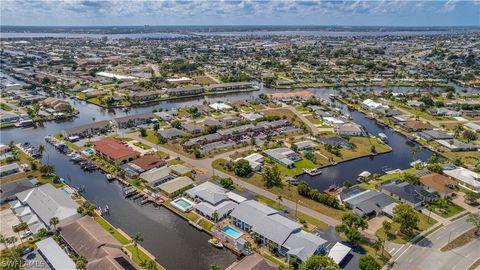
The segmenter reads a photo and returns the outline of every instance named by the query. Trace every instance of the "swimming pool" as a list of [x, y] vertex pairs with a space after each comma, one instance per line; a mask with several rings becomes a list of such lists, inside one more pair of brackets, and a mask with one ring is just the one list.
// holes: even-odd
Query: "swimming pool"
[[223, 232], [228, 235], [235, 239], [237, 239], [243, 234], [232, 227], [227, 225], [222, 229], [222, 233]]
[[169, 203], [177, 209], [183, 212], [186, 212], [192, 209], [194, 205], [194, 203], [187, 199], [183, 197], [181, 197]]
[[95, 151], [94, 150], [90, 148], [87, 148], [82, 151], [83, 152], [87, 155], [91, 155], [94, 154]]
[[66, 189], [63, 187], [60, 189], [64, 194], [69, 195], [70, 195], [70, 192]]

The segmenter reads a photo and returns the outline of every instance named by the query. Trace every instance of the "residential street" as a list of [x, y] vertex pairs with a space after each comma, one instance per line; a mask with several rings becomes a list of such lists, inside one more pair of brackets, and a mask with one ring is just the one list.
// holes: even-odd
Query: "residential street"
[[391, 254], [395, 263], [393, 269], [403, 270], [412, 269], [422, 269], [426, 270], [435, 269], [453, 270], [458, 269], [466, 269], [480, 257], [480, 239], [473, 240], [468, 244], [460, 248], [446, 252], [441, 252], [440, 249], [449, 242], [449, 237], [451, 241], [464, 232], [473, 226], [466, 222], [466, 216], [439, 229], [417, 243], [413, 244], [403, 245], [399, 249], [391, 250]]
[[[193, 159], [179, 154], [160, 145], [157, 145], [140, 137], [138, 133], [130, 133], [124, 135], [138, 141], [169, 154], [172, 157], [180, 157], [180, 158], [193, 166], [201, 167], [208, 170], [209, 176], [213, 175], [213, 169], [211, 165], [215, 159], [226, 158], [234, 152], [239, 151], [238, 149], [220, 154], [215, 156], [215, 158]], [[303, 206], [285, 198], [283, 198], [281, 203], [290, 209], [294, 209], [298, 208], [298, 211], [311, 216], [324, 222], [332, 226], [340, 225], [340, 221], [304, 206]], [[226, 178], [228, 177], [232, 179], [235, 184], [243, 187], [255, 193], [277, 201], [277, 195], [257, 186], [248, 183], [225, 173], [215, 170], [215, 175]]]

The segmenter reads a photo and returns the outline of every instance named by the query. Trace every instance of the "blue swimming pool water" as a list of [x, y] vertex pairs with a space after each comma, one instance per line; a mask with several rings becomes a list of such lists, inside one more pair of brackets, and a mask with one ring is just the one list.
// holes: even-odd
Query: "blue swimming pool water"
[[176, 203], [182, 207], [186, 209], [190, 208], [191, 206], [192, 205], [188, 202], [182, 199], [179, 199], [174, 202]]
[[65, 194], [68, 195], [70, 195], [70, 193], [64, 188], [59, 189]]
[[94, 152], [94, 150], [90, 148], [87, 148], [82, 151], [88, 154], [93, 154]]
[[223, 232], [232, 237], [235, 239], [239, 238], [242, 234], [243, 233], [241, 233], [235, 229], [229, 226], [225, 226], [222, 230]]

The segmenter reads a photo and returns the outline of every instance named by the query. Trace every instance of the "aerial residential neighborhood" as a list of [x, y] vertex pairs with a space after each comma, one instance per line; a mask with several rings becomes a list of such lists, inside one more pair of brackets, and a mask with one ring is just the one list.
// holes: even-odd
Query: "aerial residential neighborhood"
[[[310, 270], [325, 269], [368, 270], [451, 269], [476, 270], [480, 265], [480, 7], [473, 1], [398, 2], [394, 1], [92, 1], [2, 1], [1, 10], [0, 107], [0, 269], [111, 269]], [[21, 17], [13, 10], [26, 11]]]

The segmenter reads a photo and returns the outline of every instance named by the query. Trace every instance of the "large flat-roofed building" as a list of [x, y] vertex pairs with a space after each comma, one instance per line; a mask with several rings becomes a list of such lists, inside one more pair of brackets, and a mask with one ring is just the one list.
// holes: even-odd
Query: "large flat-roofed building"
[[106, 120], [102, 120], [104, 121], [93, 122], [95, 123], [86, 124], [70, 128], [65, 129], [63, 132], [64, 137], [68, 138], [69, 137], [77, 136], [82, 138], [85, 137], [91, 136], [109, 131], [111, 129], [111, 125], [110, 121]]
[[126, 163], [132, 161], [140, 156], [140, 153], [136, 151], [122, 143], [118, 140], [114, 138], [109, 137], [98, 141], [93, 142], [94, 148], [98, 155], [111, 162], [117, 165]]

